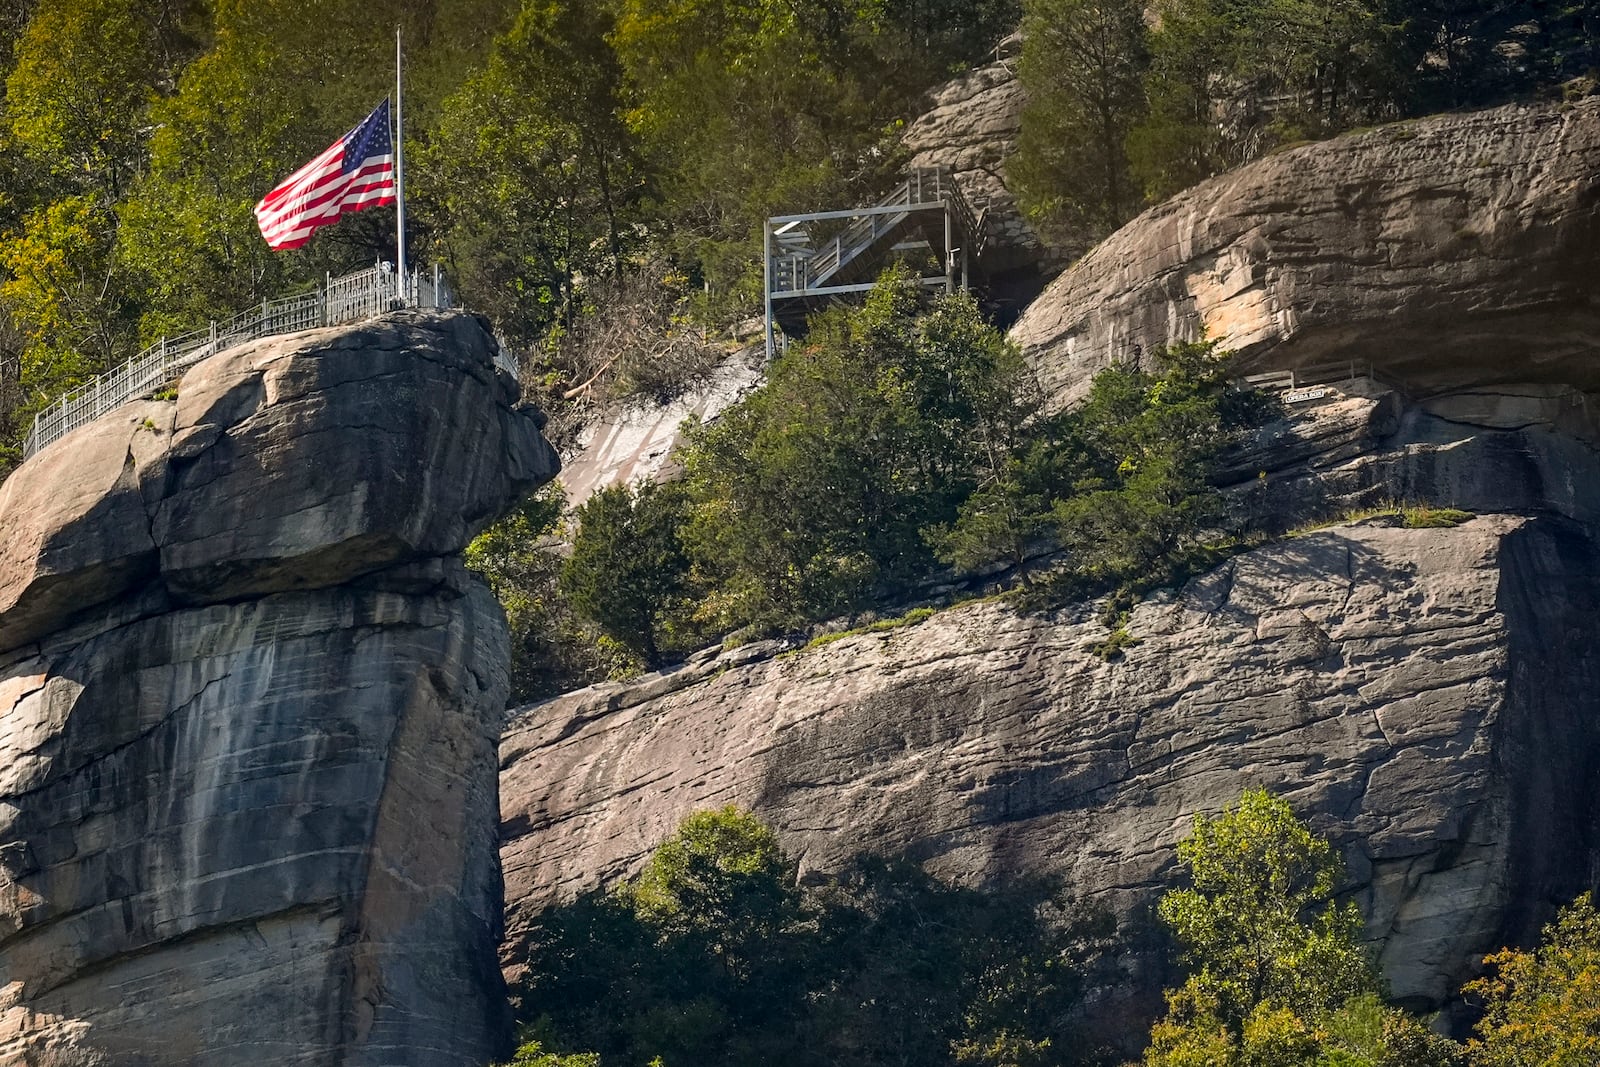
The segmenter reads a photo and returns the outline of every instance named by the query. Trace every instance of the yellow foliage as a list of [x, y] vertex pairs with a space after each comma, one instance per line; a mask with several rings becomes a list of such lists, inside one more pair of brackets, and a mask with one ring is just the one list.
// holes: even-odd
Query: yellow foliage
[[1466, 986], [1466, 994], [1483, 998], [1486, 1013], [1478, 1028], [1480, 1036], [1468, 1045], [1475, 1067], [1591, 1067], [1600, 1061], [1600, 914], [1585, 896], [1561, 912], [1556, 922], [1545, 928], [1543, 944], [1531, 953], [1509, 949], [1485, 958], [1493, 973]]

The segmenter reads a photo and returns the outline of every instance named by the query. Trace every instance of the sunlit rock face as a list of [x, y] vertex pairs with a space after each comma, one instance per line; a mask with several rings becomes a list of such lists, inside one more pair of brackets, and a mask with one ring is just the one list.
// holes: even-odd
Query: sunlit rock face
[[1175, 846], [1196, 811], [1220, 811], [1248, 787], [1270, 787], [1343, 848], [1350, 872], [1344, 890], [1358, 900], [1393, 995], [1422, 1009], [1446, 1005], [1484, 952], [1537, 931], [1550, 903], [1584, 889], [1597, 856], [1592, 774], [1600, 754], [1600, 663], [1588, 651], [1600, 636], [1600, 547], [1567, 520], [1482, 516], [1452, 530], [1346, 526], [1264, 547], [1134, 611], [1128, 629], [1139, 642], [1112, 664], [1090, 651], [1106, 634], [1090, 609], [1026, 616], [995, 602], [957, 608], [905, 629], [853, 637], [793, 655], [758, 646], [703, 659], [664, 676], [577, 692], [521, 711], [502, 744], [509, 973], [518, 974], [526, 930], [542, 908], [634, 870], [690, 811], [732, 803], [749, 807], [775, 827], [808, 879], [841, 872], [856, 851], [911, 855], [940, 877], [994, 886], [1025, 875], [1058, 876], [1076, 897], [1119, 915], [1127, 942], [1121, 982], [1102, 991], [1091, 1024], [1137, 1047], [1171, 978], [1153, 944], [1149, 908], [1176, 877]]
[[1594, 392], [1600, 385], [1600, 96], [1565, 105], [1519, 105], [1405, 122], [1281, 152], [1207, 181], [1141, 214], [1067, 270], [1026, 311], [1012, 331], [1059, 407], [1082, 395], [1097, 370], [1175, 341], [1208, 338], [1242, 355], [1244, 369], [1305, 367], [1330, 361], [1367, 363], [1419, 393], [1505, 383], [1563, 384]]
[[485, 587], [458, 560], [466, 541], [524, 493], [555, 475], [556, 458], [493, 364], [493, 340], [471, 316], [400, 313], [364, 325], [288, 336], [227, 352], [194, 367], [179, 384], [177, 400], [133, 403], [49, 446], [0, 487], [0, 950], [0, 1065], [479, 1065], [505, 1050], [507, 1019], [495, 952], [501, 926], [495, 749], [508, 690], [505, 618]]

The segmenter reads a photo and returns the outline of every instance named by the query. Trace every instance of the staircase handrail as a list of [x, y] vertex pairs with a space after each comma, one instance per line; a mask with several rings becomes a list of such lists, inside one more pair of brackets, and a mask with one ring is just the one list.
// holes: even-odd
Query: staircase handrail
[[[970, 242], [972, 255], [980, 255], [987, 244], [987, 202], [981, 211], [974, 210], [951, 173], [944, 167], [913, 168], [892, 190], [866, 210], [871, 212], [853, 220], [818, 249], [773, 255], [771, 266], [774, 293], [799, 293], [827, 280], [876, 244], [881, 236], [898, 228], [912, 209], [939, 204], [948, 204], [964, 241]], [[884, 210], [904, 207], [906, 212]]]

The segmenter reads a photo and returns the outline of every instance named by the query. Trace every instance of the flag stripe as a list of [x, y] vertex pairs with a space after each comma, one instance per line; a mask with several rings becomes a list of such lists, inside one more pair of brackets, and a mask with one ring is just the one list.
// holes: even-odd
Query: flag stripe
[[[393, 186], [372, 190], [369, 194], [357, 197], [343, 203], [343, 212], [347, 213], [371, 207], [385, 206], [396, 202]], [[274, 234], [270, 241], [274, 247], [281, 247], [285, 241], [308, 238], [314, 230], [337, 220], [337, 214], [325, 218], [304, 221], [300, 226], [291, 227]]]
[[323, 216], [333, 209], [333, 219], [337, 218], [338, 201], [342, 201], [352, 193], [361, 191], [377, 183], [385, 183], [393, 187], [392, 166], [374, 164], [350, 175], [347, 180], [324, 182], [296, 200], [292, 208], [257, 212], [262, 233], [270, 239], [279, 230], [298, 225], [307, 218]]
[[393, 185], [393, 163], [383, 163], [370, 166], [346, 176], [334, 175], [302, 191], [282, 207], [274, 209], [259, 209], [257, 213], [262, 233], [270, 239], [275, 232], [286, 226], [292, 227], [308, 219], [325, 217], [330, 224], [339, 217], [339, 206], [351, 192], [366, 188], [375, 180]]
[[288, 250], [303, 246], [317, 228], [335, 223], [346, 214], [395, 203], [396, 190], [394, 158], [389, 127], [389, 101], [385, 101], [355, 128], [267, 193], [253, 209], [264, 239], [273, 250]]

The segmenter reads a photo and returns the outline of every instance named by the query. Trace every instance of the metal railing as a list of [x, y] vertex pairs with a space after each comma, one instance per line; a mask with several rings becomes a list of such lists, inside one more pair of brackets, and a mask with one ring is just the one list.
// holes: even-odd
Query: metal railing
[[[174, 337], [164, 337], [123, 364], [74, 389], [38, 413], [22, 450], [25, 460], [69, 432], [134, 399], [150, 395], [181, 376], [192, 364], [252, 340], [318, 327], [350, 323], [403, 306], [442, 308], [453, 306], [452, 296], [437, 266], [429, 277], [414, 269], [400, 286], [386, 265], [380, 264], [337, 278], [328, 277], [321, 288], [295, 296], [265, 301], [222, 322], [212, 321], [207, 328]], [[502, 349], [495, 361], [516, 376], [515, 364]]]
[[1369, 361], [1331, 361], [1330, 362], [1305, 366], [1297, 369], [1262, 373], [1246, 376], [1240, 380], [1247, 386], [1268, 391], [1292, 391], [1311, 386], [1326, 385], [1363, 378], [1375, 378], [1374, 369]]
[[973, 255], [981, 254], [986, 241], [987, 199], [977, 211], [962, 193], [955, 179], [943, 168], [914, 168], [898, 186], [869, 209], [872, 213], [858, 217], [818, 249], [772, 257], [772, 280], [774, 293], [797, 293], [821, 286], [903, 224], [914, 209], [942, 205], [948, 206], [964, 239], [971, 242]]

